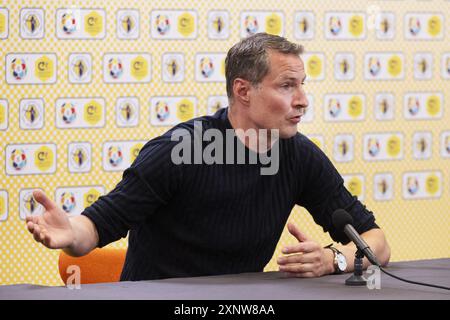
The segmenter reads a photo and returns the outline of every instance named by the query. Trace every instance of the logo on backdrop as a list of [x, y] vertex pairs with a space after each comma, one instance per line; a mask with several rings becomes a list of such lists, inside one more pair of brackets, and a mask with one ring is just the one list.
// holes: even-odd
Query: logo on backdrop
[[92, 56], [87, 53], [85, 54], [70, 54], [69, 57], [68, 67], [69, 81], [71, 83], [88, 83], [92, 81]]
[[20, 34], [21, 38], [26, 39], [39, 39], [44, 37], [44, 28], [45, 24], [44, 17], [44, 10], [40, 9], [35, 9], [23, 8], [20, 12]]
[[92, 145], [88, 142], [73, 142], [68, 144], [68, 166], [69, 172], [75, 173], [82, 172], [88, 172], [91, 170], [92, 156]]
[[273, 12], [267, 11], [245, 11], [241, 12], [240, 19], [240, 33], [241, 39], [260, 32], [264, 32], [275, 35], [284, 36], [284, 20], [285, 22], [284, 14], [280, 11]]
[[61, 129], [76, 128], [97, 128], [105, 126], [105, 100], [102, 98], [61, 98], [56, 100], [56, 127]]
[[296, 11], [294, 19], [294, 38], [301, 40], [308, 40], [314, 38], [315, 26], [315, 16], [313, 12], [303, 12]]
[[230, 16], [228, 11], [210, 11], [208, 14], [208, 37], [211, 39], [228, 39], [230, 35]]
[[137, 39], [139, 36], [139, 10], [118, 10], [116, 15], [117, 35], [118, 39]]
[[155, 10], [151, 12], [150, 22], [151, 28], [151, 37], [157, 39], [193, 39], [197, 38], [198, 30], [198, 15], [196, 11], [192, 10], [180, 11], [182, 10]]
[[334, 159], [339, 162], [348, 162], [353, 160], [354, 156], [354, 139], [353, 135], [347, 134], [339, 134], [341, 135], [336, 135], [334, 138], [334, 142], [333, 149]]
[[162, 77], [163, 81], [168, 82], [184, 82], [185, 64], [185, 59], [183, 53], [164, 53], [162, 57]]
[[443, 92], [425, 93], [413, 92], [415, 93], [406, 93], [404, 97], [404, 110], [403, 114], [405, 119], [420, 119], [427, 120], [438, 119], [442, 118], [443, 112], [442, 108], [443, 102]]
[[374, 175], [373, 186], [373, 191], [374, 199], [378, 201], [385, 201], [392, 200], [394, 195], [394, 179], [392, 174], [390, 173], [379, 173], [381, 174], [376, 174]]
[[20, 121], [19, 119], [20, 124], [20, 128], [25, 130], [30, 129], [41, 129], [44, 125], [44, 103], [43, 99], [22, 99], [20, 102]]
[[119, 127], [133, 127], [138, 125], [139, 117], [139, 99], [135, 97], [119, 97], [116, 102], [116, 122]]
[[394, 118], [394, 114], [395, 98], [393, 94], [391, 93], [378, 93], [375, 95], [374, 104], [374, 115], [376, 120], [380, 121], [393, 120]]
[[106, 35], [106, 12], [102, 9], [77, 8], [77, 9], [64, 8], [56, 10], [56, 37], [59, 39], [104, 39]]
[[8, 127], [8, 101], [4, 99], [0, 99], [0, 130], [6, 130]]
[[403, 198], [408, 200], [411, 199], [416, 199], [439, 198], [442, 193], [442, 172], [438, 171], [419, 171], [417, 172], [405, 172], [403, 175]]
[[32, 194], [33, 190], [39, 190], [43, 191], [42, 189], [34, 188], [28, 188], [24, 189], [19, 189], [19, 215], [20, 219], [25, 220], [26, 216], [33, 216], [42, 215], [44, 211], [44, 207], [37, 202], [34, 198]]

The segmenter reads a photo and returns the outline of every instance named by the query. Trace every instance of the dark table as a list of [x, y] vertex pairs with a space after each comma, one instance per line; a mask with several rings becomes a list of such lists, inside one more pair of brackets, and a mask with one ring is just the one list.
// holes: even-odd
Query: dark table
[[[88, 300], [92, 299], [113, 300], [141, 299], [164, 300], [298, 300], [321, 299], [347, 299], [420, 300], [450, 300], [450, 291], [440, 289], [409, 284], [392, 278], [381, 273], [381, 288], [371, 290], [364, 286], [360, 287], [350, 287], [343, 284], [350, 274], [332, 275], [312, 279], [288, 278], [281, 272], [264, 272], [262, 273], [247, 273], [230, 275], [166, 279], [162, 280], [89, 284], [81, 285], [81, 289], [69, 289], [65, 287], [54, 287], [24, 284], [0, 286], [0, 300], [40, 299], [45, 300]], [[415, 261], [391, 263], [387, 269], [391, 273], [409, 280], [430, 283], [450, 287], [450, 259], [436, 259]]]

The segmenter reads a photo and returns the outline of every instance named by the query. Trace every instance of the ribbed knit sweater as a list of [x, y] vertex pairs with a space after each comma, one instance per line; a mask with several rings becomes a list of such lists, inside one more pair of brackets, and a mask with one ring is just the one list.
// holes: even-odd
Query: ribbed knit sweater
[[[353, 217], [355, 229], [360, 233], [376, 227], [374, 215], [343, 187], [343, 180], [327, 156], [305, 136], [300, 133], [289, 139], [279, 139], [279, 169], [275, 175], [261, 175], [261, 168], [265, 166], [259, 161], [255, 164], [248, 164], [250, 150], [245, 147], [247, 164], [175, 164], [171, 159], [172, 148], [180, 142], [170, 140], [175, 129], [184, 129], [194, 136], [194, 123], [200, 121], [203, 131], [214, 128], [224, 132], [232, 127], [228, 119], [228, 108], [218, 110], [215, 115], [201, 117], [179, 124], [164, 134], [147, 142], [130, 168], [124, 171], [123, 178], [111, 192], [102, 197], [81, 213], [93, 221], [99, 234], [99, 248], [129, 235], [129, 242], [121, 280], [127, 281], [251, 272], [260, 272], [270, 260], [292, 209], [296, 204], [305, 207], [315, 220], [337, 242], [348, 243], [345, 234], [334, 229], [331, 219], [332, 213], [339, 208], [346, 209]], [[235, 143], [241, 143], [236, 136]], [[209, 143], [204, 141], [203, 147]]]

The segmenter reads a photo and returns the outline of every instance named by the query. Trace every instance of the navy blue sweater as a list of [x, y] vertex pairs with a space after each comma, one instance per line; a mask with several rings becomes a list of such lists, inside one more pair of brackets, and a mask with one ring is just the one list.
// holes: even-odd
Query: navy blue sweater
[[279, 169], [275, 175], [261, 175], [261, 168], [265, 166], [259, 162], [248, 165], [249, 150], [245, 148], [247, 155], [247, 164], [174, 164], [171, 158], [172, 148], [179, 143], [171, 140], [171, 134], [177, 129], [183, 128], [191, 134], [194, 130], [194, 121], [201, 121], [203, 130], [214, 128], [224, 132], [232, 127], [228, 119], [228, 109], [220, 109], [214, 116], [201, 117], [179, 124], [163, 135], [149, 141], [141, 150], [135, 161], [123, 174], [123, 178], [111, 192], [101, 197], [82, 213], [93, 221], [98, 231], [100, 248], [127, 235], [129, 231], [129, 243], [121, 280], [128, 281], [249, 272], [260, 272], [270, 260], [291, 211], [296, 204], [305, 207], [310, 213], [316, 223], [336, 241], [343, 243], [349, 242], [344, 234], [334, 229], [330, 218], [335, 209], [344, 208], [353, 216], [355, 229], [360, 233], [377, 227], [373, 214], [345, 189], [341, 177], [326, 155], [313, 143], [300, 132], [290, 139], [281, 139], [279, 143]]

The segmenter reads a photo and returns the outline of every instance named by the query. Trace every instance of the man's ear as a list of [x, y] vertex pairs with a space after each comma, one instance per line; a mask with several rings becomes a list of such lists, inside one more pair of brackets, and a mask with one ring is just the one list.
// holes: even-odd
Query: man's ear
[[233, 91], [234, 99], [238, 101], [242, 104], [244, 105], [248, 105], [250, 101], [250, 95], [251, 83], [247, 80], [240, 78], [236, 78], [233, 82]]

